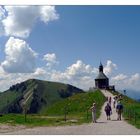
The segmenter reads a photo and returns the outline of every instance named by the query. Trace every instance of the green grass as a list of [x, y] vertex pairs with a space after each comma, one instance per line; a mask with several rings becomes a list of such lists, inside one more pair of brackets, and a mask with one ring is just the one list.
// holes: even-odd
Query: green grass
[[[31, 79], [24, 82], [24, 83], [26, 86], [26, 90], [23, 92], [20, 91], [20, 87], [19, 90], [10, 90], [10, 89], [4, 92], [0, 93], [0, 113], [3, 113], [8, 112], [9, 109], [12, 105], [19, 104], [20, 101], [19, 100], [24, 97], [25, 98], [24, 100], [28, 99], [28, 101], [26, 103], [26, 108], [30, 109], [31, 107], [36, 105], [36, 107], [38, 103], [39, 104], [37, 109], [36, 112], [37, 113], [41, 110], [45, 110], [43, 109], [49, 106], [50, 106], [56, 102], [63, 100], [63, 99], [60, 95], [60, 91], [63, 90], [66, 92], [68, 91], [71, 92], [72, 96], [77, 90], [77, 93], [81, 92], [85, 92], [80, 89], [76, 88], [76, 91], [74, 87], [66, 84], [55, 82], [44, 81], [35, 79]], [[73, 88], [69, 91], [69, 87]], [[39, 96], [36, 99], [35, 96], [33, 95]], [[33, 92], [37, 92], [34, 94], [33, 93]], [[34, 90], [35, 88], [36, 90], [36, 91]], [[35, 100], [35, 101], [33, 100], [34, 98]], [[34, 103], [37, 102], [37, 104]], [[33, 101], [35, 102], [32, 102]], [[35, 104], [32, 104], [33, 103]]]
[[36, 83], [34, 83], [29, 80], [28, 83], [28, 88], [24, 91], [26, 92], [22, 93], [16, 91], [12, 91], [8, 90], [2, 93], [0, 93], [0, 112], [2, 112], [4, 108], [8, 107], [10, 104], [11, 104], [17, 99], [22, 96], [23, 96], [23, 94], [27, 92], [36, 85], [34, 84]]
[[58, 92], [58, 90], [62, 89], [66, 90], [66, 87], [68, 87], [64, 84], [59, 83], [55, 82], [42, 81], [38, 80], [36, 81], [38, 85], [38, 87], [39, 95], [40, 93], [44, 100], [45, 99], [47, 102], [47, 106], [48, 106], [55, 102], [59, 100], [62, 100], [59, 95]]
[[124, 97], [124, 98], [122, 102], [123, 102], [125, 109], [124, 113], [123, 114], [123, 115], [128, 122], [133, 125], [140, 129], [140, 103], [136, 101], [125, 96]]
[[[94, 91], [96, 92], [84, 93], [74, 95], [68, 98], [58, 102], [52, 105], [46, 109], [42, 110], [38, 116], [37, 114], [31, 115], [27, 115], [27, 120], [25, 123], [25, 118], [23, 114], [7, 114], [2, 117], [0, 117], [0, 123], [9, 123], [14, 125], [17, 124], [31, 126], [52, 126], [65, 125], [69, 125], [87, 123], [91, 122], [91, 111], [88, 110], [92, 105], [93, 102], [96, 102], [97, 106], [97, 118], [98, 118], [100, 114], [101, 108], [105, 101], [105, 98], [103, 94], [99, 91]], [[66, 109], [66, 121], [64, 120], [65, 116], [65, 107]]]
[[50, 118], [41, 118], [41, 116], [35, 115], [27, 115], [27, 118], [25, 122], [25, 116], [22, 114], [7, 114], [2, 117], [0, 117], [0, 123], [15, 125], [24, 125], [32, 127], [33, 126], [54, 126], [63, 125], [65, 124], [62, 117]]
[[0, 97], [0, 110], [1, 110], [9, 104], [10, 104], [17, 98], [21, 96], [18, 92], [14, 92], [6, 91], [8, 92], [4, 92], [3, 95], [1, 92]]
[[[124, 117], [127, 122], [133, 125], [139, 129], [140, 129], [140, 103], [124, 95], [120, 94], [124, 97], [123, 98], [122, 102], [124, 106], [123, 118]], [[117, 95], [121, 93], [118, 92], [116, 92], [112, 94]]]
[[[92, 106], [93, 102], [96, 102], [97, 106], [97, 117], [99, 117], [101, 108], [104, 102], [105, 102], [105, 98], [101, 92], [99, 91], [95, 91], [97, 92], [92, 92], [79, 94], [75, 95], [64, 100], [56, 103], [53, 105], [47, 108], [46, 108], [39, 113], [49, 116], [64, 116], [65, 112], [69, 118], [77, 120], [81, 122], [90, 122], [91, 120], [91, 111], [89, 111], [89, 108]], [[87, 118], [88, 116], [88, 120]]]

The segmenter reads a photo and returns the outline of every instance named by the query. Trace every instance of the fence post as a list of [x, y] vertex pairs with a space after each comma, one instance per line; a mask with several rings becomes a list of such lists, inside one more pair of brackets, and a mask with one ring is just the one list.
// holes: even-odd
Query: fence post
[[67, 110], [65, 105], [64, 110], [64, 120], [66, 123], [67, 119]]
[[25, 111], [25, 123], [27, 121], [27, 117], [26, 108]]
[[136, 110], [134, 113], [135, 125], [136, 123]]
[[87, 109], [87, 121], [88, 119], [88, 107]]
[[128, 111], [129, 115], [129, 120], [131, 120], [131, 113], [132, 112]]
[[24, 119], [25, 123], [27, 120], [27, 108], [25, 104], [23, 107]]
[[129, 118], [129, 114], [128, 109], [126, 109], [127, 117], [128, 120]]

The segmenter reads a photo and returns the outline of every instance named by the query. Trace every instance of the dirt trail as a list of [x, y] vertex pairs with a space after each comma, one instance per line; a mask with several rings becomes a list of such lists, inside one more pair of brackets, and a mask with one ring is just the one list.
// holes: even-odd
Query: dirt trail
[[[106, 102], [102, 108], [101, 115], [97, 122], [99, 123], [95, 124], [92, 123], [90, 124], [86, 124], [75, 126], [67, 126], [49, 127], [41, 127], [31, 128], [13, 131], [14, 132], [4, 133], [6, 134], [25, 135], [23, 134], [30, 135], [35, 135], [33, 134], [40, 135], [76, 135], [140, 135], [140, 130], [137, 129], [133, 126], [132, 126], [123, 120], [121, 121], [116, 121], [117, 117], [117, 115], [114, 108], [112, 111], [113, 113], [111, 117], [111, 121], [107, 121], [106, 118], [104, 110], [104, 109]], [[113, 97], [113, 96], [110, 92], [102, 90], [102, 91], [105, 96], [109, 96]]]

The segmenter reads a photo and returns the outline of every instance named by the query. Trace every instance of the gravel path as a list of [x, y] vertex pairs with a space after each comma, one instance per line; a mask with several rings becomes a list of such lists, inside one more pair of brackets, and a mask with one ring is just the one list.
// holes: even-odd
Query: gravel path
[[[12, 132], [6, 133], [4, 134], [22, 135], [35, 135], [33, 134], [40, 135], [138, 135], [140, 134], [140, 130], [139, 130], [134, 127], [130, 125], [126, 122], [124, 120], [120, 121], [116, 121], [117, 117], [117, 115], [115, 111], [115, 109], [113, 109], [113, 113], [111, 117], [111, 121], [107, 121], [106, 118], [104, 110], [104, 106], [107, 104], [105, 103], [102, 109], [102, 112], [100, 117], [97, 122], [99, 123], [95, 124], [92, 123], [90, 124], [86, 124], [75, 126], [67, 126], [49, 127], [42, 127], [30, 128], [22, 129], [17, 131], [17, 130]], [[107, 91], [102, 90], [103, 94], [106, 96], [113, 97], [113, 95]]]

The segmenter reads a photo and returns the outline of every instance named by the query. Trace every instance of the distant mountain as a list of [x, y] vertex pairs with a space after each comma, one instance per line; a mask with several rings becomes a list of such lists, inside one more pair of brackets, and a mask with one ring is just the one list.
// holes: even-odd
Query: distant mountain
[[[132, 89], [126, 89], [126, 95], [131, 98], [136, 100], [140, 100], [140, 91], [130, 90]], [[124, 94], [124, 92], [120, 90], [121, 93]]]
[[55, 103], [64, 99], [75, 94], [81, 93], [85, 92], [84, 91], [78, 88], [68, 84], [66, 84], [55, 82], [43, 81], [35, 79], [31, 79], [24, 82], [20, 83], [19, 83], [10, 87], [7, 91], [0, 93], [0, 112], [3, 113], [21, 113], [23, 112], [23, 108], [26, 107], [28, 111], [28, 113], [39, 113], [42, 109], [50, 106]]

